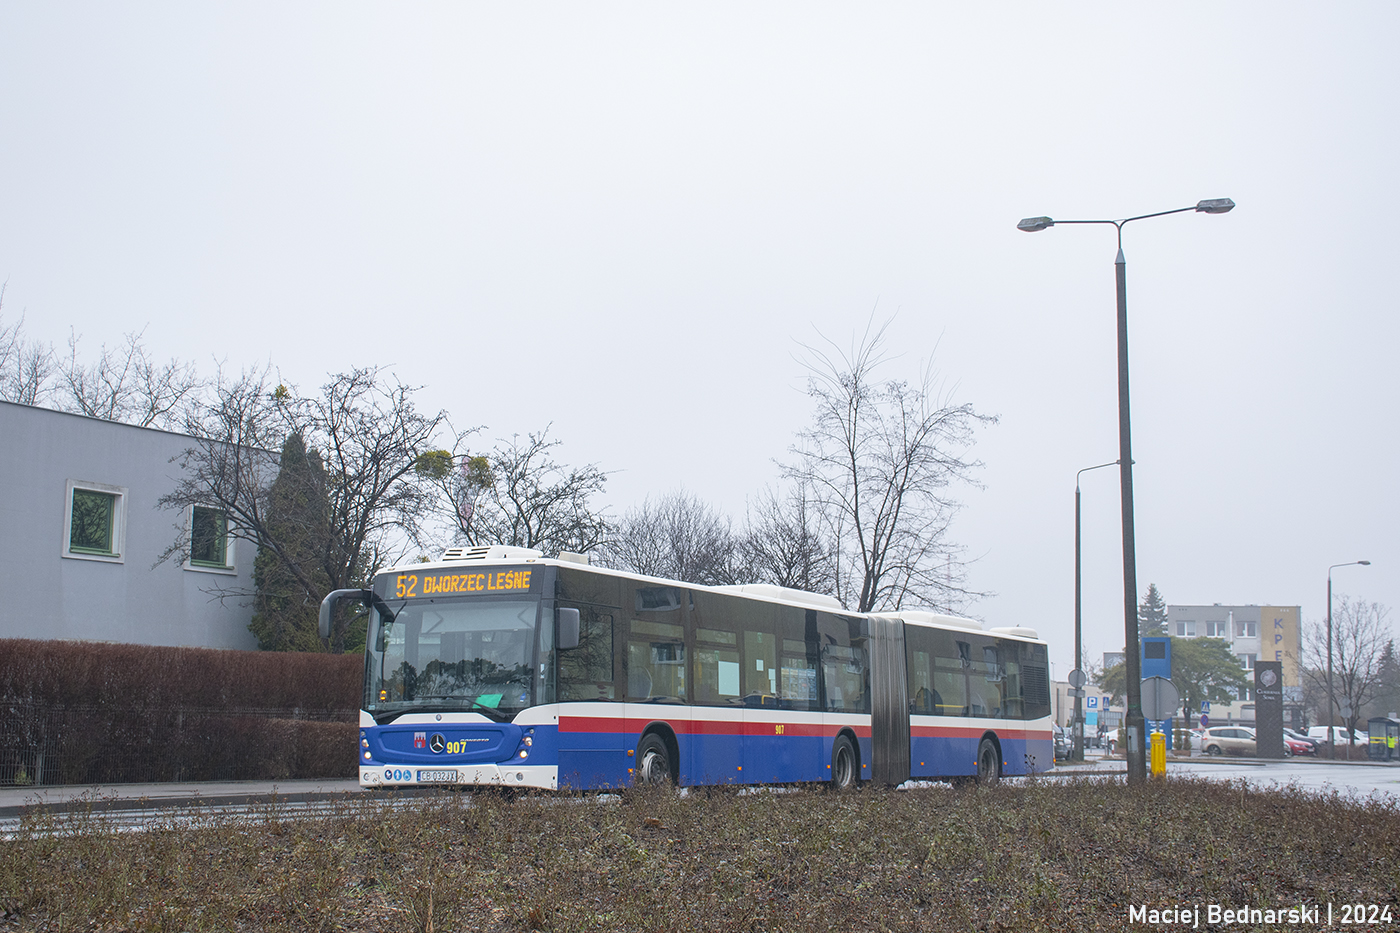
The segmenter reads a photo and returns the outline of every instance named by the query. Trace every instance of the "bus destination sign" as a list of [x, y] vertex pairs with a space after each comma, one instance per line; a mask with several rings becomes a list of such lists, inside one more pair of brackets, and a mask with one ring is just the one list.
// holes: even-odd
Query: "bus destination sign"
[[536, 569], [511, 568], [486, 571], [466, 571], [455, 569], [401, 573], [390, 575], [393, 598], [414, 598], [444, 595], [488, 595], [530, 592]]

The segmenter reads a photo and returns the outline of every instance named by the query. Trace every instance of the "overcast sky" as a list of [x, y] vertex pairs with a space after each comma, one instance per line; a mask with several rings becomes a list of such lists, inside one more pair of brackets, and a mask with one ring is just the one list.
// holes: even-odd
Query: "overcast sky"
[[[62, 345], [73, 328], [90, 352], [140, 327], [157, 354], [240, 368], [269, 360], [305, 390], [346, 366], [385, 363], [461, 426], [484, 424], [483, 442], [552, 425], [566, 459], [614, 470], [606, 498], [616, 511], [681, 486], [739, 518], [809, 416], [798, 341], [849, 340], [871, 318], [892, 318], [890, 377], [911, 377], [932, 356], [949, 395], [1001, 420], [979, 434], [982, 489], [966, 488], [954, 533], [973, 559], [971, 585], [997, 594], [971, 609], [991, 625], [1028, 624], [1050, 639], [1057, 678], [1072, 662], [1074, 472], [1118, 457], [1112, 227], [1063, 226], [1028, 236], [1014, 227], [1021, 217], [1122, 218], [1229, 196], [1240, 206], [1230, 215], [1178, 214], [1126, 227], [1139, 591], [1155, 581], [1169, 603], [1301, 604], [1305, 622], [1323, 619], [1328, 564], [1370, 559], [1334, 573], [1336, 591], [1400, 608], [1396, 252], [1400, 7], [1390, 3], [1101, 5], [599, 4], [244, 4], [7, 4], [0, 8], [0, 266], [7, 322], [24, 312], [29, 335]], [[1117, 475], [1104, 469], [1084, 476], [1085, 649], [1095, 655], [1124, 642]]]

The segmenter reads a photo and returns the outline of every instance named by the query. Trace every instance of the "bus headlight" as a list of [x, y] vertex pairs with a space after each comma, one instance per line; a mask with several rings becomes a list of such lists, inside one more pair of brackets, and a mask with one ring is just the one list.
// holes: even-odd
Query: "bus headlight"
[[532, 746], [533, 742], [533, 738], [527, 735], [522, 739], [522, 744], [527, 747]]
[[528, 757], [528, 751], [525, 749], [521, 749], [519, 753], [519, 758], [524, 759]]

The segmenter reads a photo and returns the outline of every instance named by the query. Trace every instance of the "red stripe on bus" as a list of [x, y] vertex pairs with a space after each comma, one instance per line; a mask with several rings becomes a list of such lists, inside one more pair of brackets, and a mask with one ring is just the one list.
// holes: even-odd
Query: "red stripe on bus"
[[[867, 725], [848, 726], [833, 724], [729, 720], [696, 720], [684, 721], [647, 720], [639, 718], [582, 717], [560, 716], [559, 731], [566, 733], [638, 734], [648, 723], [656, 721], [662, 722], [679, 735], [744, 735], [765, 736], [778, 735], [798, 737], [834, 737], [841, 728], [851, 728], [859, 738], [868, 738], [872, 732]], [[778, 726], [782, 726], [782, 732], [775, 731]]]

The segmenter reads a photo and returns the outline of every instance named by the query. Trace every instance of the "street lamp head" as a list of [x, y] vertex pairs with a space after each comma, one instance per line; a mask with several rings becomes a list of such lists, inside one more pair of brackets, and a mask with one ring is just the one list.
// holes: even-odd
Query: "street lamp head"
[[1017, 225], [1017, 228], [1025, 232], [1037, 232], [1048, 228], [1054, 226], [1054, 221], [1049, 217], [1042, 217], [1023, 218]]
[[1372, 563], [1368, 560], [1361, 560], [1357, 562], [1360, 565], [1364, 565], [1368, 566]]
[[1235, 203], [1229, 198], [1224, 198], [1220, 199], [1211, 199], [1199, 201], [1195, 208], [1196, 212], [1202, 212], [1212, 214], [1219, 214], [1228, 212], [1235, 207]]

